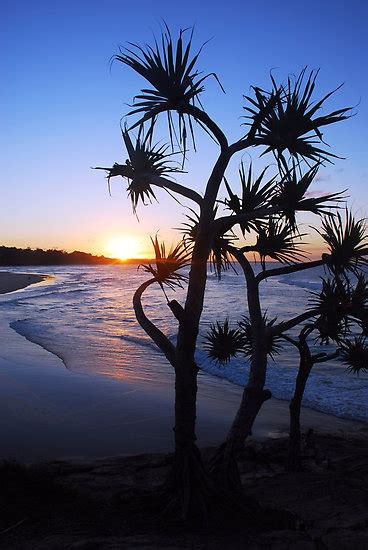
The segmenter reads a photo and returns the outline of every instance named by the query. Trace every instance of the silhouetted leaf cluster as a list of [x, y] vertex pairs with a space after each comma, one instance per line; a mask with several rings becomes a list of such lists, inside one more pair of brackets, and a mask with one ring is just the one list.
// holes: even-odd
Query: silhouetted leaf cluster
[[[269, 257], [282, 263], [291, 263], [306, 257], [301, 248], [296, 244], [295, 239], [299, 239], [305, 234], [295, 234], [292, 227], [282, 219], [274, 217], [269, 217], [268, 224], [259, 228], [256, 243], [253, 249], [259, 254], [262, 268], [265, 269], [266, 258]], [[305, 244], [300, 241], [300, 245]]]
[[134, 214], [140, 200], [144, 205], [146, 199], [150, 201], [156, 197], [152, 187], [152, 177], [156, 176], [160, 177], [183, 171], [179, 168], [173, 165], [173, 161], [169, 158], [173, 155], [167, 153], [169, 146], [165, 145], [152, 145], [149, 134], [143, 135], [143, 127], [141, 127], [134, 145], [127, 130], [122, 130], [122, 135], [128, 155], [125, 165], [115, 163], [112, 168], [105, 169], [108, 173], [107, 177], [109, 186], [111, 177], [121, 176], [127, 178], [129, 182], [128, 189], [128, 195], [131, 200]]
[[[266, 347], [267, 354], [274, 360], [274, 356], [280, 353], [282, 346], [282, 338], [278, 335], [271, 335], [267, 330], [276, 324], [277, 318], [268, 320], [266, 313], [263, 316], [263, 324], [266, 330], [264, 340], [264, 344]], [[238, 322], [238, 325], [244, 340], [243, 352], [246, 357], [251, 358], [254, 349], [253, 340], [252, 324], [251, 319], [245, 316], [242, 320]]]
[[321, 236], [328, 247], [329, 253], [328, 263], [327, 264], [333, 273], [339, 275], [350, 271], [359, 275], [359, 268], [368, 264], [367, 254], [368, 248], [368, 239], [366, 229], [366, 224], [364, 219], [356, 220], [351, 213], [346, 208], [345, 213], [345, 219], [344, 221], [339, 211], [333, 218], [325, 217], [322, 221], [321, 230], [316, 230]]
[[[222, 271], [227, 271], [230, 267], [236, 272], [233, 264], [231, 255], [227, 247], [234, 244], [238, 237], [231, 231], [230, 232], [217, 236], [213, 237], [209, 258], [210, 266], [214, 271], [215, 274], [220, 280]], [[196, 212], [191, 209], [192, 215], [186, 215], [188, 222], [183, 223], [179, 229], [183, 235], [183, 240], [186, 246], [192, 247], [196, 239], [198, 230], [199, 216]], [[216, 216], [217, 206], [215, 209], [214, 216]]]
[[[230, 328], [228, 318], [222, 324], [218, 321], [210, 326], [210, 328], [205, 337], [204, 349], [206, 350], [208, 357], [221, 365], [228, 363], [231, 358], [235, 357], [240, 353], [246, 357], [251, 358], [253, 351], [253, 342], [252, 323], [248, 317], [243, 317], [243, 319], [237, 323], [237, 329]], [[267, 354], [272, 358], [281, 351], [281, 337], [271, 335], [266, 331], [264, 336]], [[268, 320], [265, 314], [263, 320], [265, 329], [272, 327], [275, 323], [277, 319]]]
[[349, 331], [349, 321], [347, 314], [350, 307], [350, 296], [345, 284], [335, 279], [322, 279], [322, 287], [320, 293], [311, 293], [315, 296], [312, 301], [313, 307], [319, 310], [319, 317], [316, 326], [318, 333], [317, 339], [322, 344], [329, 344], [331, 340], [335, 342], [341, 342], [347, 335]]
[[[274, 181], [275, 183], [275, 176], [262, 185], [267, 166], [261, 173], [259, 177], [253, 180], [252, 169], [252, 165], [249, 166], [248, 174], [245, 173], [245, 168], [242, 161], [239, 169], [239, 177], [241, 185], [241, 199], [232, 191], [226, 177], [224, 181], [229, 198], [225, 198], [224, 205], [236, 215], [250, 213], [267, 206], [271, 203], [271, 199], [275, 190]], [[252, 230], [257, 231], [263, 221], [255, 218], [249, 221], [245, 221], [239, 223], [243, 236]]]
[[[200, 105], [199, 96], [204, 90], [204, 81], [210, 76], [214, 76], [218, 82], [217, 76], [213, 73], [203, 76], [195, 67], [203, 46], [195, 55], [191, 56], [193, 34], [192, 30], [187, 41], [184, 40], [184, 36], [188, 29], [181, 30], [175, 44], [173, 40], [169, 29], [165, 23], [166, 31], [161, 34], [160, 46], [155, 39], [155, 47], [147, 45], [145, 49], [136, 44], [130, 44], [133, 49], [126, 48], [120, 55], [116, 55], [114, 59], [129, 66], [151, 84], [151, 88], [141, 90], [141, 94], [136, 96], [133, 108], [127, 115], [141, 114], [140, 119], [130, 128], [134, 128], [148, 121], [152, 130], [156, 122], [157, 116], [162, 112], [167, 112], [169, 131], [172, 147], [174, 140], [182, 146], [185, 155], [188, 130], [192, 137], [193, 144], [195, 144], [191, 114], [186, 113], [188, 105], [195, 105], [197, 100]], [[176, 126], [173, 121], [171, 111], [176, 111], [178, 115], [178, 122]]]
[[230, 328], [228, 319], [226, 319], [223, 324], [223, 325], [218, 322], [212, 325], [205, 337], [204, 348], [207, 353], [209, 358], [221, 365], [228, 363], [232, 357], [236, 357], [238, 353], [243, 352], [244, 340], [242, 333], [239, 329], [234, 329]]
[[317, 215], [323, 214], [327, 216], [333, 216], [329, 209], [334, 209], [338, 208], [337, 203], [342, 200], [342, 193], [337, 192], [319, 197], [313, 197], [307, 196], [308, 191], [317, 174], [320, 164], [318, 163], [304, 174], [299, 177], [297, 168], [294, 163], [292, 168], [287, 170], [276, 187], [275, 193], [272, 198], [271, 204], [278, 207], [281, 213], [287, 220], [291, 228], [296, 228], [296, 212], [301, 211], [310, 212]]
[[368, 343], [366, 338], [362, 336], [356, 337], [352, 340], [347, 340], [341, 343], [339, 350], [340, 350], [340, 357], [343, 363], [347, 367], [349, 371], [357, 374], [361, 372], [368, 372]]
[[182, 283], [187, 279], [186, 275], [179, 273], [178, 271], [188, 266], [190, 262], [190, 250], [181, 242], [166, 252], [166, 248], [164, 243], [159, 243], [157, 236], [151, 240], [154, 248], [155, 256], [155, 265], [149, 264], [142, 264], [140, 267], [146, 272], [150, 273], [162, 287], [165, 285], [172, 289], [176, 287], [182, 287]]
[[255, 97], [244, 96], [251, 105], [245, 108], [250, 127], [249, 134], [253, 139], [254, 145], [264, 145], [266, 149], [263, 154], [270, 152], [274, 153], [278, 161], [287, 169], [287, 164], [284, 154], [285, 150], [297, 160], [304, 159], [311, 160], [315, 162], [328, 161], [337, 156], [319, 146], [323, 141], [322, 127], [347, 119], [350, 108], [342, 108], [321, 116], [316, 116], [319, 110], [323, 107], [325, 102], [336, 90], [328, 93], [321, 100], [313, 101], [313, 94], [318, 71], [311, 71], [307, 77], [305, 67], [295, 79], [289, 77], [286, 85], [277, 85], [275, 79], [271, 76], [273, 89], [269, 92], [253, 86]]

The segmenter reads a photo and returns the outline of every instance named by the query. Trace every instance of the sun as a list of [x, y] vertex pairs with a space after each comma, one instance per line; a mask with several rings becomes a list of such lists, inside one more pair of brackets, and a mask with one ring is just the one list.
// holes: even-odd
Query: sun
[[141, 248], [140, 244], [136, 238], [132, 237], [115, 237], [110, 239], [106, 247], [106, 251], [109, 256], [122, 260], [126, 260], [132, 258], [138, 258], [141, 252]]

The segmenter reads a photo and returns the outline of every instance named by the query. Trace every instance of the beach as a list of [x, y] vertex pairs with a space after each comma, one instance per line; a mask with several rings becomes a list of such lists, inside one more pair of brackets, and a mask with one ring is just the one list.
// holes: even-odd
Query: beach
[[[172, 370], [168, 365], [166, 373], [157, 373], [157, 379], [147, 380], [140, 378], [137, 372], [137, 378], [118, 379], [106, 376], [84, 374], [70, 371], [59, 357], [40, 346], [28, 341], [8, 326], [0, 325], [1, 352], [0, 361], [0, 423], [2, 435], [1, 453], [4, 458], [13, 458], [26, 462], [75, 457], [101, 458], [107, 456], [171, 451], [173, 447], [173, 427], [174, 379]], [[241, 398], [242, 388], [223, 379], [200, 372], [198, 379], [198, 444], [203, 447], [218, 445], [224, 440]], [[265, 403], [255, 423], [252, 439], [261, 440], [285, 436], [288, 431], [288, 403], [282, 400], [272, 399]], [[302, 415], [303, 430], [311, 429], [340, 435], [351, 434], [368, 438], [368, 424], [340, 418], [304, 407]], [[39, 281], [40, 275], [26, 275], [23, 279], [23, 285], [31, 284], [29, 280]], [[14, 274], [15, 281], [20, 281], [18, 274]], [[14, 276], [7, 273], [7, 277], [10, 281]]]
[[0, 294], [12, 292], [43, 281], [46, 277], [44, 275], [30, 274], [26, 274], [6, 272], [0, 272]]
[[[169, 369], [165, 377], [158, 371], [156, 381], [130, 377], [121, 380], [106, 376], [78, 373], [67, 369], [61, 358], [25, 338], [3, 322], [0, 326], [0, 409], [1, 459], [7, 459], [0, 468], [5, 513], [0, 522], [1, 543], [10, 550], [81, 548], [139, 548], [150, 550], [161, 547], [212, 549], [304, 548], [365, 549], [367, 541], [366, 495], [367, 491], [368, 423], [340, 418], [307, 408], [302, 409], [302, 432], [314, 431], [313, 443], [303, 436], [302, 449], [304, 472], [289, 474], [285, 472], [288, 424], [288, 402], [272, 398], [264, 404], [238, 463], [244, 491], [268, 510], [278, 510], [301, 527], [277, 524], [258, 533], [248, 526], [230, 528], [223, 521], [198, 528], [177, 528], [160, 515], [159, 489], [168, 474], [172, 458], [173, 442], [173, 374]], [[199, 372], [197, 440], [206, 461], [217, 446], [223, 442], [240, 401], [242, 388], [223, 379]], [[14, 459], [27, 466], [20, 466], [8, 460]], [[30, 280], [28, 274], [23, 280], [25, 286]]]

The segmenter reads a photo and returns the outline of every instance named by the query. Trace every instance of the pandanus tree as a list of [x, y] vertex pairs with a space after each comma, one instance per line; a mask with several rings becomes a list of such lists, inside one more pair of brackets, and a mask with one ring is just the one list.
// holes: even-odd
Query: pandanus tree
[[[299, 350], [300, 360], [294, 395], [290, 405], [290, 446], [289, 461], [290, 469], [296, 469], [300, 464], [300, 409], [305, 387], [313, 364], [327, 361], [338, 356], [340, 345], [346, 358], [348, 351], [355, 357], [365, 344], [361, 339], [352, 341], [347, 339], [353, 322], [362, 335], [366, 334], [367, 304], [367, 285], [362, 269], [367, 263], [367, 233], [364, 219], [356, 220], [346, 209], [344, 218], [339, 212], [323, 216], [320, 233], [328, 249], [317, 261], [299, 261], [302, 257], [300, 241], [297, 247], [294, 240], [301, 237], [296, 230], [294, 213], [289, 210], [286, 232], [284, 223], [270, 218], [266, 227], [262, 226], [257, 230], [254, 244], [238, 248], [226, 243], [226, 250], [236, 259], [244, 274], [249, 315], [238, 322], [236, 329], [230, 328], [228, 319], [222, 324], [218, 321], [211, 327], [205, 338], [205, 347], [210, 358], [224, 365], [233, 357], [241, 354], [250, 361], [249, 376], [238, 411], [226, 440], [215, 457], [212, 464], [215, 475], [223, 483], [231, 486], [238, 482], [234, 453], [243, 446], [245, 439], [251, 432], [253, 423], [264, 401], [271, 397], [270, 391], [264, 388], [269, 357], [279, 353], [282, 346], [282, 340], [287, 340]], [[304, 312], [292, 318], [281, 321], [274, 319], [269, 320], [261, 307], [260, 284], [271, 277], [284, 275], [314, 268], [325, 265], [332, 278], [322, 279], [322, 288]], [[308, 338], [316, 330], [320, 344], [336, 343], [337, 348], [331, 353], [320, 352], [313, 354], [308, 343]], [[244, 253], [252, 251], [257, 256], [262, 269], [257, 273]], [[290, 264], [279, 268], [266, 269], [265, 261], [268, 257]], [[316, 212], [325, 213], [325, 206], [321, 201], [310, 207]], [[299, 326], [303, 326], [298, 337], [291, 336], [289, 332]], [[361, 364], [366, 358], [366, 352], [362, 352]], [[351, 280], [352, 276], [356, 281], [356, 286]], [[324, 199], [331, 200], [331, 195]]]
[[[201, 49], [193, 54], [193, 33], [184, 29], [175, 40], [166, 25], [160, 40], [144, 47], [132, 43], [115, 56], [116, 61], [139, 74], [149, 84], [135, 98], [131, 109], [126, 116], [127, 125], [122, 133], [129, 159], [123, 164], [116, 163], [106, 170], [109, 182], [112, 177], [121, 176], [128, 181], [128, 192], [135, 210], [139, 202], [155, 199], [155, 188], [161, 188], [172, 194], [192, 201], [196, 215], [191, 247], [186, 249], [190, 254], [190, 266], [184, 304], [168, 299], [168, 304], [178, 324], [176, 341], [172, 343], [146, 316], [140, 299], [143, 293], [155, 280], [163, 287], [169, 281], [177, 280], [174, 275], [182, 263], [172, 262], [169, 271], [157, 268], [166, 264], [166, 256], [162, 253], [156, 268], [146, 268], [152, 276], [135, 294], [134, 305], [139, 323], [164, 354], [175, 370], [175, 453], [173, 483], [176, 497], [185, 517], [206, 512], [208, 505], [200, 455], [196, 445], [196, 406], [198, 369], [195, 359], [195, 354], [206, 285], [208, 259], [212, 252], [217, 270], [228, 260], [228, 252], [222, 253], [224, 241], [228, 245], [232, 229], [239, 225], [245, 237], [250, 230], [258, 230], [258, 247], [262, 251], [269, 237], [287, 239], [290, 225], [290, 212], [300, 210], [313, 211], [319, 204], [317, 199], [310, 201], [305, 194], [321, 162], [330, 160], [334, 156], [323, 148], [322, 127], [348, 119], [348, 107], [321, 115], [320, 111], [333, 92], [316, 101], [314, 95], [317, 72], [304, 69], [297, 78], [289, 78], [286, 84], [277, 84], [272, 76], [270, 91], [253, 85], [251, 96], [245, 96], [245, 127], [240, 139], [230, 143], [225, 133], [203, 107], [202, 98], [209, 77], [220, 83], [215, 73], [204, 74], [197, 68]], [[277, 161], [277, 186], [272, 180], [262, 186], [261, 177], [245, 183], [245, 198], [229, 200], [230, 212], [222, 212], [219, 207], [219, 190], [233, 155], [258, 146], [263, 154], [271, 154]], [[257, 278], [249, 274], [247, 292], [252, 309], [250, 317], [254, 333], [252, 359], [258, 370], [253, 369], [254, 384], [249, 385], [247, 396], [255, 403], [247, 413], [254, 415], [264, 397], [263, 384], [266, 365], [262, 337], [275, 327], [266, 328], [258, 306], [258, 284], [269, 274], [265, 272]], [[195, 127], [205, 131], [218, 145], [218, 155], [201, 192], [176, 182], [172, 178], [184, 167], [190, 143], [196, 150]], [[157, 121], [166, 116], [171, 151], [154, 144]], [[302, 182], [295, 180], [297, 168], [305, 161], [315, 165]], [[181, 167], [170, 162], [175, 147], [181, 152]], [[274, 257], [289, 259], [281, 250]], [[244, 259], [244, 269], [249, 273], [248, 261]], [[321, 199], [324, 205], [330, 198]], [[250, 430], [248, 420], [245, 430]]]
[[[364, 273], [358, 273], [354, 287], [350, 281], [342, 283], [334, 278], [330, 279], [322, 279], [322, 287], [320, 293], [314, 293], [314, 306], [317, 306], [318, 314], [312, 321], [304, 326], [296, 338], [284, 333], [283, 338], [297, 348], [299, 355], [299, 363], [294, 392], [289, 406], [290, 412], [290, 429], [288, 459], [288, 470], [293, 471], [300, 470], [302, 466], [301, 447], [301, 435], [300, 418], [302, 401], [307, 382], [314, 365], [340, 358], [348, 370], [357, 374], [368, 370], [368, 347], [364, 334], [364, 320], [368, 314], [368, 292], [367, 283]], [[328, 352], [322, 350], [322, 345], [329, 346]], [[319, 344], [319, 349], [315, 349], [315, 344]], [[353, 336], [353, 332], [361, 334]], [[310, 340], [314, 335], [314, 342]]]

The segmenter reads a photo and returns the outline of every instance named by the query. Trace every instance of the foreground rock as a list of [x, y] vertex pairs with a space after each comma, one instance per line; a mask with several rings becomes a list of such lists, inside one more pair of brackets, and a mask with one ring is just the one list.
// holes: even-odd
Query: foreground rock
[[[285, 472], [287, 440], [276, 440], [265, 443], [249, 443], [239, 459], [243, 485], [247, 494], [254, 497], [265, 507], [293, 512], [299, 520], [297, 529], [262, 530], [240, 525], [218, 524], [190, 528], [163, 517], [156, 498], [170, 466], [171, 456], [163, 454], [120, 457], [89, 461], [55, 462], [24, 468], [5, 463], [1, 471], [2, 490], [0, 547], [10, 549], [111, 549], [132, 548], [151, 549], [156, 548], [241, 549], [282, 548], [309, 549], [366, 549], [368, 544], [368, 443], [366, 439], [343, 439], [336, 436], [314, 436], [307, 438], [304, 448], [304, 472], [290, 474]], [[207, 448], [204, 453], [205, 458], [210, 458], [212, 450]]]

